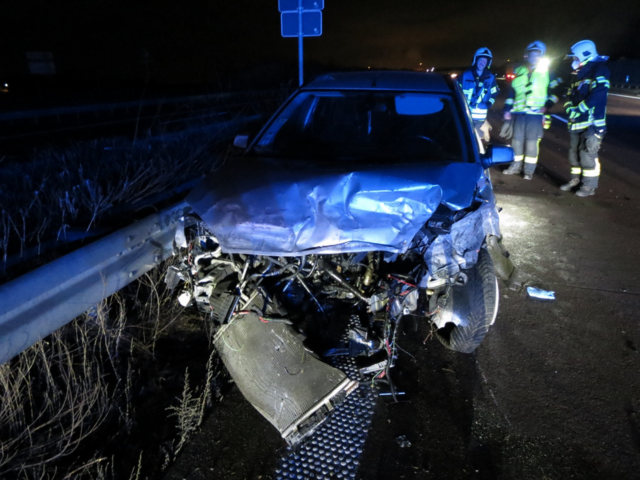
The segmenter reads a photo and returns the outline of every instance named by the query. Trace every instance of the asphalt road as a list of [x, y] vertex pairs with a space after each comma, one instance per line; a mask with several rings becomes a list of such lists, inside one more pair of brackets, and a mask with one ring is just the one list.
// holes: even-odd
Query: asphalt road
[[[526, 293], [502, 287], [498, 320], [476, 353], [467, 355], [447, 351], [434, 339], [425, 340], [428, 326], [406, 324], [398, 343], [414, 356], [402, 355], [394, 373], [399, 389], [407, 393], [402, 403], [392, 405], [380, 400], [360, 464], [360, 479], [414, 478], [419, 479], [639, 479], [640, 475], [640, 157], [640, 99], [609, 96], [609, 129], [600, 154], [602, 178], [595, 197], [581, 198], [557, 188], [570, 177], [567, 158], [568, 136], [565, 124], [556, 119], [541, 144], [540, 164], [531, 182], [493, 170], [492, 177], [500, 206], [504, 241], [518, 267], [531, 276], [533, 285], [556, 292], [554, 302], [529, 298]], [[227, 478], [232, 479], [272, 478], [275, 458], [284, 449], [274, 430], [232, 389], [168, 473], [167, 479]], [[412, 444], [402, 449], [396, 439], [404, 434]], [[499, 116], [491, 119], [499, 132]]]

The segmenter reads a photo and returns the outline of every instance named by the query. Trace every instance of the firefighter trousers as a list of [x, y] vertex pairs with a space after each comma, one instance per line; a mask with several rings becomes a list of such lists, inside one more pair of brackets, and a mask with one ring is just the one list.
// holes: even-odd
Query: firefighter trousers
[[594, 189], [597, 188], [600, 174], [600, 165], [598, 157], [598, 153], [601, 143], [601, 138], [597, 137], [593, 128], [579, 130], [570, 130], [570, 139], [569, 160], [571, 167], [571, 179], [577, 178], [581, 180], [582, 184], [586, 187]]
[[539, 143], [543, 136], [543, 122], [544, 116], [533, 114], [519, 113], [513, 115], [513, 132], [512, 147], [514, 151], [514, 164], [519, 167], [524, 161], [524, 174], [533, 174], [535, 170], [538, 159], [539, 151]]

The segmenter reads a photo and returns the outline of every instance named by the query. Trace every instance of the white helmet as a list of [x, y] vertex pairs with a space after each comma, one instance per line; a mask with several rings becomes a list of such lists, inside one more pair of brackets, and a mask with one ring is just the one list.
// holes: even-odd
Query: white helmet
[[480, 57], [486, 57], [488, 60], [487, 68], [491, 67], [492, 58], [492, 54], [491, 52], [488, 48], [484, 47], [477, 50], [474, 55], [472, 65], [476, 66], [477, 59]]
[[546, 45], [542, 42], [538, 40], [536, 40], [527, 46], [525, 53], [527, 53], [533, 50], [537, 50], [540, 51], [540, 55], [543, 56], [546, 54]]
[[578, 42], [571, 47], [570, 52], [566, 57], [577, 57], [579, 62], [580, 66], [582, 66], [587, 63], [591, 60], [598, 56], [595, 44], [589, 40], [583, 40]]

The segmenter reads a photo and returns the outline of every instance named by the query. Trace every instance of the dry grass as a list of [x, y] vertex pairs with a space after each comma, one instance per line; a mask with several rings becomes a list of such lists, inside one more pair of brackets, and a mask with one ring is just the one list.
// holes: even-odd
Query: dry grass
[[[164, 264], [0, 367], [0, 479], [92, 479], [105, 480], [151, 478], [172, 461], [204, 419], [206, 411], [213, 405], [213, 393], [218, 391], [219, 362], [207, 342], [209, 332], [202, 322], [189, 327], [182, 310], [163, 285]], [[2, 163], [0, 178], [0, 284], [11, 276], [2, 273], [10, 254], [26, 258], [29, 248], [39, 256], [41, 247], [69, 236], [71, 230], [90, 231], [103, 222], [115, 206], [129, 205], [172, 188], [208, 171], [214, 166], [216, 143], [235, 134], [230, 130], [211, 135], [211, 129], [197, 128], [192, 131], [145, 139], [132, 145], [128, 139], [115, 139], [86, 142], [61, 150], [37, 151], [31, 163], [18, 165]], [[252, 100], [234, 110], [236, 117], [270, 112], [284, 99], [285, 91], [278, 96]], [[204, 356], [195, 359], [188, 335], [204, 338]], [[183, 342], [188, 360], [172, 361], [172, 349]], [[154, 439], [148, 433], [149, 411], [153, 413]], [[172, 345], [170, 349], [159, 347], [159, 342]]]
[[[158, 444], [145, 455], [134, 438], [143, 434], [138, 416], [139, 410], [147, 408], [140, 393], [157, 382], [157, 358], [154, 353], [159, 339], [171, 338], [182, 326], [179, 320], [181, 309], [163, 287], [162, 274], [154, 270], [124, 292], [113, 296], [65, 327], [39, 342], [0, 367], [0, 478], [41, 479], [94, 479], [139, 478], [143, 472], [156, 471], [160, 448]], [[198, 380], [194, 382], [185, 368], [178, 364], [164, 374], [183, 379], [182, 393], [177, 399], [170, 392], [156, 391], [149, 401], [162, 404], [157, 410], [164, 413], [164, 418], [155, 418], [155, 427], [174, 437], [163, 442], [170, 445], [167, 465], [173, 460], [193, 432], [200, 426], [207, 410], [213, 404], [212, 391], [218, 368], [215, 354], [210, 349], [208, 362], [203, 359]], [[124, 442], [139, 446], [140, 450], [127, 453], [126, 457], [112, 455], [113, 445]], [[206, 332], [202, 324], [198, 334], [205, 336]]]
[[191, 121], [191, 127], [180, 132], [167, 131], [169, 121], [160, 122], [147, 132], [147, 136], [133, 143], [127, 138], [104, 139], [79, 143], [64, 149], [48, 149], [34, 152], [32, 160], [26, 163], [0, 164], [0, 272], [5, 270], [10, 256], [19, 259], [41, 254], [43, 246], [76, 238], [100, 225], [114, 207], [131, 205], [179, 186], [210, 171], [216, 163], [219, 154], [243, 125], [244, 119], [267, 114], [274, 110], [284, 97], [287, 91], [251, 94], [227, 105], [211, 105], [212, 109], [227, 109], [224, 116], [197, 118]]

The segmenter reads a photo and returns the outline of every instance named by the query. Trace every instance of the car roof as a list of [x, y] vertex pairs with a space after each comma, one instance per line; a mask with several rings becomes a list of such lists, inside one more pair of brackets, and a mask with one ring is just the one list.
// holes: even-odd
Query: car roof
[[452, 93], [451, 83], [446, 80], [443, 74], [406, 71], [363, 71], [361, 72], [343, 72], [324, 74], [317, 77], [302, 88], [304, 90], [388, 90], [441, 92]]

